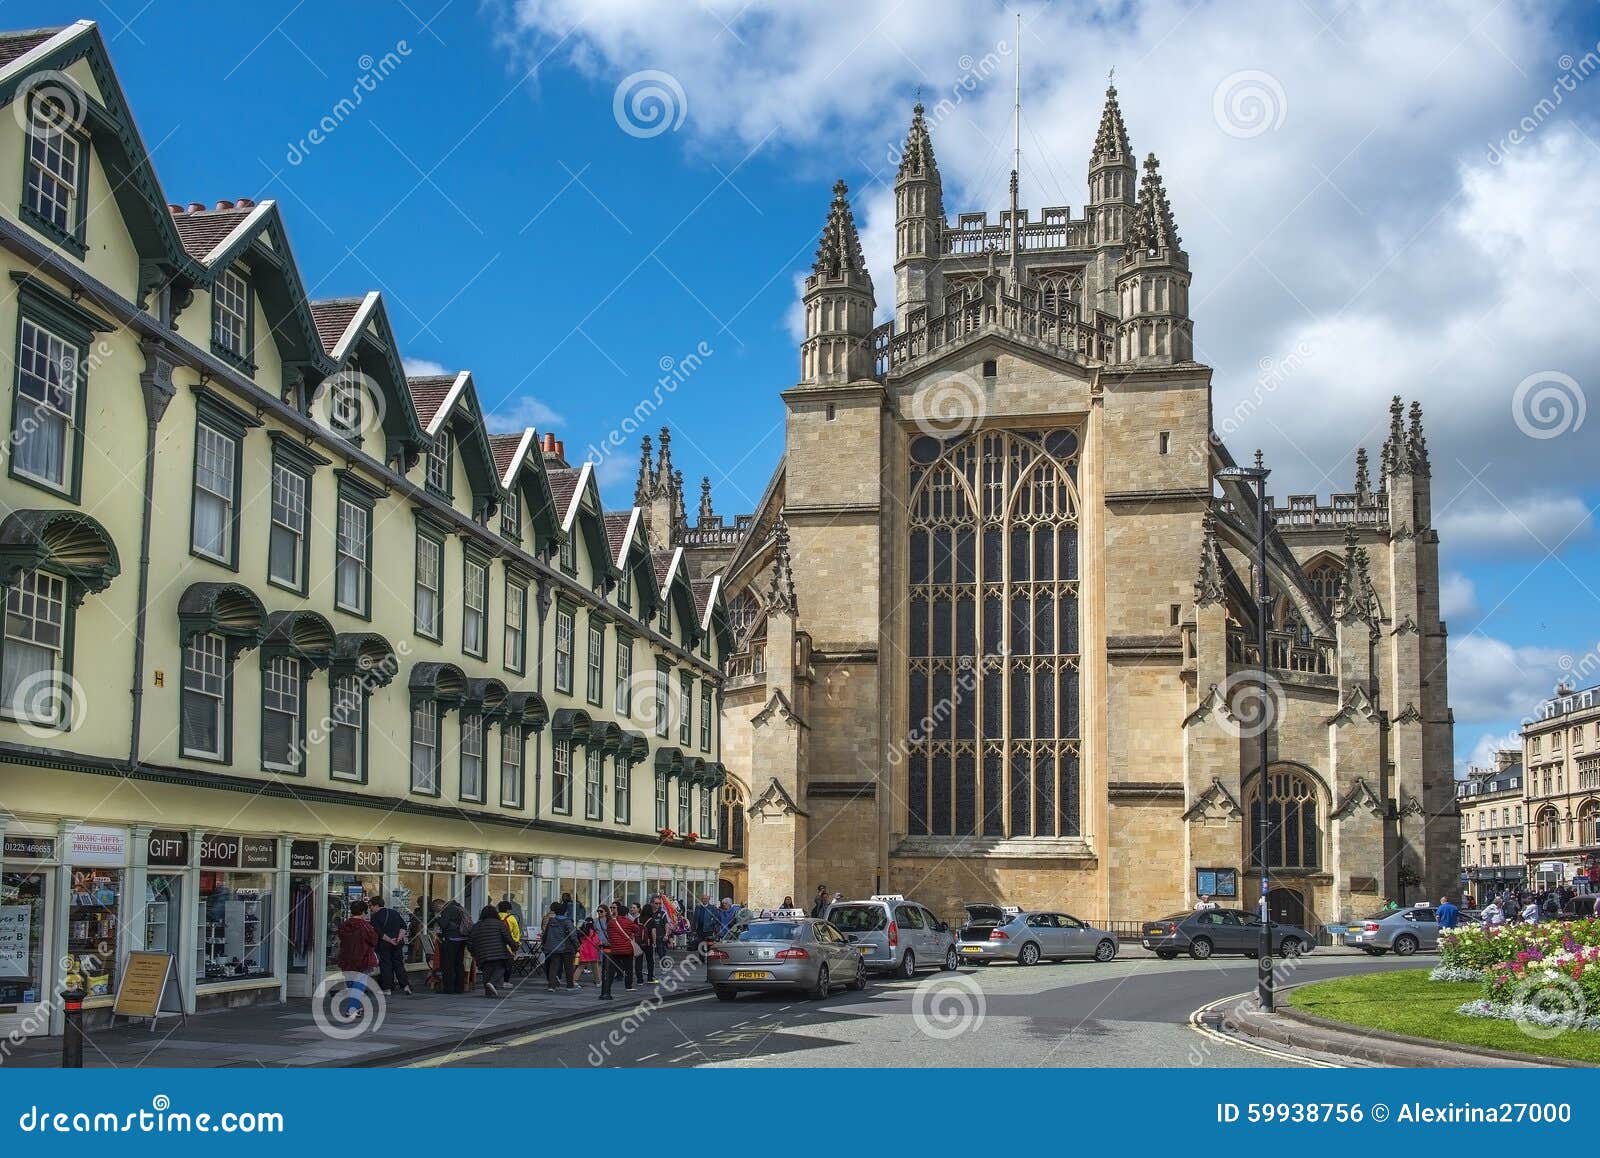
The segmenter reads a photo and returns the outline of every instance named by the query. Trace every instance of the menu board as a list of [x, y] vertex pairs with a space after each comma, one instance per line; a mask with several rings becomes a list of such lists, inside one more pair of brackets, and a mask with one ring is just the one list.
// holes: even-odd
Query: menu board
[[0, 905], [0, 977], [19, 978], [29, 976], [30, 944], [32, 905]]
[[123, 1016], [154, 1019], [164, 1013], [182, 1014], [182, 1006], [177, 990], [173, 955], [166, 953], [135, 951], [128, 954], [121, 981], [116, 993], [114, 1013]]

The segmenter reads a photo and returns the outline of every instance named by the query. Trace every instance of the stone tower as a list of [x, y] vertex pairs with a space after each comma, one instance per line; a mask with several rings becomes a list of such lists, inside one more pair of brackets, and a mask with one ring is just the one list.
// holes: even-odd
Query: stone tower
[[834, 185], [833, 196], [811, 275], [806, 279], [804, 297], [806, 336], [802, 348], [802, 383], [842, 384], [872, 377], [872, 358], [869, 343], [875, 305], [872, 281], [867, 271], [845, 181], [840, 180]]
[[1159, 366], [1192, 360], [1192, 325], [1188, 316], [1188, 292], [1190, 279], [1187, 255], [1183, 252], [1155, 154], [1148, 154], [1136, 205], [1127, 231], [1125, 259], [1116, 283], [1120, 305], [1117, 332], [1117, 361], [1142, 366]]
[[896, 218], [896, 308], [898, 325], [906, 327], [911, 310], [925, 309], [930, 301], [942, 299], [942, 285], [937, 277], [944, 225], [942, 183], [924, 116], [924, 105], [917, 103], [905, 143], [895, 184]]

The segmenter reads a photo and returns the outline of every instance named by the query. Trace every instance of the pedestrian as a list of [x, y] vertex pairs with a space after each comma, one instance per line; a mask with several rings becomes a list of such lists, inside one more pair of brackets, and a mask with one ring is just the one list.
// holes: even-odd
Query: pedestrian
[[638, 922], [640, 928], [639, 943], [642, 950], [640, 961], [640, 983], [658, 984], [656, 973], [656, 960], [665, 948], [665, 915], [653, 904], [647, 902], [641, 907]]
[[379, 936], [376, 951], [379, 987], [386, 996], [398, 991], [410, 995], [411, 991], [405, 958], [408, 933], [408, 923], [405, 916], [398, 910], [387, 906], [380, 894], [374, 897], [369, 908], [369, 920]]
[[1497, 901], [1492, 900], [1483, 910], [1480, 915], [1485, 927], [1494, 928], [1502, 927], [1506, 921], [1505, 912]]
[[375, 948], [378, 943], [378, 933], [367, 917], [367, 902], [357, 899], [350, 903], [347, 918], [338, 925], [336, 932], [338, 943], [337, 963], [344, 976], [344, 995], [341, 1007], [345, 1020], [352, 1020], [364, 1014], [361, 995], [367, 993], [369, 973], [378, 965]]
[[724, 939], [733, 925], [738, 914], [733, 907], [731, 898], [723, 897], [715, 914], [717, 925], [717, 939]]
[[[829, 904], [829, 897], [827, 886], [823, 884], [818, 886], [812, 909], [810, 914], [812, 918], [821, 919], [825, 917]], [[792, 908], [792, 902], [784, 906]]]
[[709, 894], [702, 894], [694, 915], [693, 932], [697, 944], [702, 945], [718, 938], [720, 923], [716, 909], [711, 906]]
[[438, 936], [441, 961], [441, 992], [448, 994], [462, 994], [465, 987], [465, 965], [464, 960], [470, 921], [463, 906], [452, 898], [441, 907], [434, 923]]
[[1545, 919], [1553, 920], [1558, 918], [1562, 910], [1562, 903], [1554, 893], [1547, 897], [1542, 907], [1542, 914]]
[[1194, 911], [1205, 911], [1217, 909], [1220, 906], [1213, 900], [1209, 894], [1202, 894], [1194, 907]]
[[481, 909], [479, 919], [469, 928], [467, 941], [480, 974], [485, 996], [493, 999], [499, 995], [494, 983], [497, 978], [509, 985], [509, 963], [516, 944], [513, 940], [510, 929], [494, 905], [486, 905]]
[[1521, 914], [1522, 920], [1531, 924], [1535, 924], [1539, 922], [1541, 916], [1540, 907], [1536, 899], [1530, 896], [1526, 905], [1523, 909]]
[[615, 977], [621, 974], [626, 991], [634, 989], [634, 967], [637, 954], [639, 926], [627, 914], [622, 904], [617, 903], [605, 925], [600, 945], [603, 954], [601, 1000], [612, 1000], [612, 990]]
[[522, 940], [522, 930], [521, 919], [515, 912], [511, 903], [506, 900], [502, 900], [495, 906], [499, 919], [506, 923], [514, 945], [520, 947]]
[[579, 939], [575, 927], [562, 902], [552, 902], [544, 923], [540, 946], [545, 954], [545, 967], [548, 992], [573, 990], [572, 969], [574, 954], [579, 950]]
[[1458, 926], [1460, 912], [1459, 908], [1451, 902], [1448, 896], [1442, 896], [1436, 912], [1437, 921], [1441, 930], [1454, 929]]
[[561, 900], [567, 907], [567, 914], [579, 923], [586, 919], [588, 915], [585, 906], [575, 901], [571, 892], [563, 892]]
[[595, 985], [601, 985], [600, 968], [600, 944], [597, 926], [593, 920], [585, 920], [579, 931], [579, 943], [577, 958], [579, 967], [576, 979], [568, 988], [577, 988], [586, 976], [593, 976]]

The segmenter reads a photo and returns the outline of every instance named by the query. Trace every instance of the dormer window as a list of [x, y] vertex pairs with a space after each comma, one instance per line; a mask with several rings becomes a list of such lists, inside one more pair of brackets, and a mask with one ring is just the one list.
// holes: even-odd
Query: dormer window
[[83, 141], [72, 130], [76, 128], [72, 113], [60, 98], [41, 94], [33, 99], [29, 108], [28, 141], [23, 209], [24, 218], [71, 249], [80, 257], [85, 253], [83, 234], [87, 167]]
[[617, 591], [617, 602], [620, 607], [626, 609], [631, 608], [631, 575], [628, 571], [624, 570], [619, 581]]
[[446, 497], [451, 494], [451, 446], [448, 432], [442, 432], [432, 440], [426, 455], [426, 483], [428, 488]]
[[559, 558], [559, 564], [562, 570], [570, 574], [577, 574], [575, 539], [571, 534], [560, 545]]
[[500, 531], [502, 536], [514, 542], [520, 541], [520, 494], [515, 489], [506, 494], [500, 509], [501, 520]]
[[213, 286], [213, 346], [215, 351], [241, 363], [248, 361], [250, 346], [250, 287], [246, 279], [233, 269], [226, 269], [219, 274]]
[[349, 372], [335, 375], [330, 401], [330, 422], [334, 432], [348, 439], [357, 439], [360, 433], [362, 418], [362, 394], [359, 376], [355, 373]]

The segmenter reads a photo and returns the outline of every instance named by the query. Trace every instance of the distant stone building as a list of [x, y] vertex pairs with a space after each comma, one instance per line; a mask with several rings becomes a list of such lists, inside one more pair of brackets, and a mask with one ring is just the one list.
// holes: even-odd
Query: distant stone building
[[[736, 641], [722, 694], [728, 799], [747, 819], [748, 849], [724, 869], [724, 886], [758, 903], [810, 897], [820, 883], [849, 895], [902, 890], [954, 916], [965, 899], [1068, 908], [1090, 918], [1133, 918], [1190, 904], [1201, 889], [1246, 906], [1260, 889], [1254, 837], [1264, 824], [1275, 914], [1312, 922], [1341, 918], [1418, 887], [1436, 895], [1457, 883], [1459, 838], [1429, 462], [1420, 406], [1394, 399], [1376, 487], [1362, 451], [1352, 492], [1272, 502], [1268, 519], [1268, 688], [1248, 677], [1257, 655], [1252, 544], [1261, 515], [1248, 485], [1221, 476], [1235, 461], [1217, 431], [1209, 367], [1194, 361], [1189, 265], [1155, 156], [1138, 165], [1112, 88], [1090, 153], [1088, 208], [1022, 211], [1014, 173], [1009, 211], [947, 217], [927, 121], [916, 107], [896, 180], [895, 319], [875, 327], [876, 296], [844, 183], [837, 183], [805, 291], [799, 382], [786, 392], [787, 447], [755, 512], [735, 527], [687, 526], [680, 480], [646, 456], [638, 502], [676, 525], [694, 576], [719, 575]], [[1269, 767], [1257, 767], [1257, 720], [1270, 731]]]
[[1471, 770], [1467, 778], [1457, 783], [1457, 801], [1461, 816], [1461, 881], [1463, 889], [1481, 903], [1488, 897], [1506, 890], [1518, 890], [1525, 886], [1524, 767], [1520, 748], [1497, 751], [1493, 767]]
[[1566, 690], [1541, 705], [1536, 718], [1524, 724], [1522, 758], [1527, 771], [1528, 879], [1538, 884], [1574, 883], [1583, 876], [1592, 888], [1600, 888], [1600, 686], [1580, 690]]

